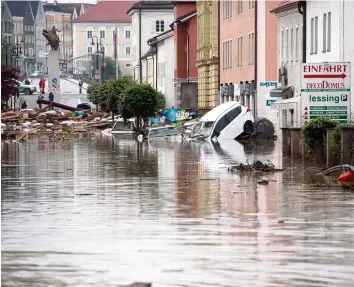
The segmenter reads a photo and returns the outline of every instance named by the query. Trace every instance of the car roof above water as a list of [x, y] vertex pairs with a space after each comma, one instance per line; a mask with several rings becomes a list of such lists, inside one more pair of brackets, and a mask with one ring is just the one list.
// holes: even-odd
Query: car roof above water
[[216, 121], [219, 116], [229, 110], [237, 107], [242, 105], [238, 102], [234, 101], [229, 101], [217, 106], [208, 112], [203, 116], [201, 117], [199, 121], [212, 121], [212, 122]]

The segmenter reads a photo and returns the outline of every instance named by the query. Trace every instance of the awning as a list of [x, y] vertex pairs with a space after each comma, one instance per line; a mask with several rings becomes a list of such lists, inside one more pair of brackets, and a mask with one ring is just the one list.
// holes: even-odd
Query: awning
[[271, 103], [271, 109], [279, 110], [294, 109], [295, 109], [300, 102], [300, 97], [293, 97], [293, 98], [278, 100], [277, 102]]

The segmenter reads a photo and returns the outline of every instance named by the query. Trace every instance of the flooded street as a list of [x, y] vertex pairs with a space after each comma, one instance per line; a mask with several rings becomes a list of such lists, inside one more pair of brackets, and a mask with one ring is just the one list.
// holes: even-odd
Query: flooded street
[[[154, 286], [220, 286], [224, 287], [253, 286], [354, 286], [354, 193], [337, 187], [313, 187], [311, 169], [282, 156], [281, 148], [277, 144], [225, 142], [215, 146], [209, 144], [160, 142], [139, 144], [134, 141], [117, 141], [111, 138], [84, 138], [75, 141], [51, 142], [44, 138], [23, 143], [2, 143], [2, 185], [1, 205], [2, 283], [6, 286], [115, 286], [139, 281], [152, 282]], [[279, 168], [285, 168], [283, 172], [258, 175], [253, 173], [231, 174], [226, 167], [247, 160], [270, 160]], [[268, 179], [269, 185], [257, 184], [262, 179]]]

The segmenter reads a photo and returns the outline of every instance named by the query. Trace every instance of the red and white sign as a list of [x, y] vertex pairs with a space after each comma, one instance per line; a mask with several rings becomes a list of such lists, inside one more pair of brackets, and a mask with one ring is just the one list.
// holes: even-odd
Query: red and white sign
[[302, 118], [304, 123], [312, 119], [327, 118], [346, 123], [351, 113], [351, 63], [347, 62], [336, 63], [332, 62], [330, 63], [308, 63], [302, 64], [301, 93], [301, 105], [303, 113]]

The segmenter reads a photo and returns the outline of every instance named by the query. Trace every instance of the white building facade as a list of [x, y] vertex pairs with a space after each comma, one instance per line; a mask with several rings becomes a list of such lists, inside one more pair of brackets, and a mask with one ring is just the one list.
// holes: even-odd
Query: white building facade
[[[354, 59], [354, 38], [353, 34], [354, 20], [354, 1], [345, 1], [307, 1], [307, 41], [306, 45], [307, 55], [307, 63], [338, 62], [351, 62], [353, 67]], [[351, 110], [352, 116], [354, 111], [354, 101], [351, 99]], [[351, 87], [354, 87], [354, 78], [352, 75], [351, 80]]]
[[[279, 103], [275, 105], [277, 110], [280, 121], [280, 127], [300, 127], [301, 123], [300, 116], [301, 73], [301, 67], [303, 59], [303, 43], [302, 39], [303, 31], [303, 15], [299, 11], [300, 2], [288, 2], [271, 11], [276, 14], [278, 26], [277, 30], [278, 48], [277, 46], [278, 53], [277, 57], [278, 77], [279, 87], [270, 91], [270, 96], [274, 99], [278, 99]], [[277, 91], [279, 93], [278, 97], [274, 97]]]
[[156, 1], [142, 1], [132, 6], [128, 11], [128, 13], [132, 18], [132, 69], [133, 79], [137, 81], [142, 81], [142, 73], [143, 73], [141, 57], [142, 57], [152, 48], [147, 44], [148, 40], [170, 29], [169, 25], [173, 23], [174, 19], [174, 5], [162, 1], [159, 3]]

